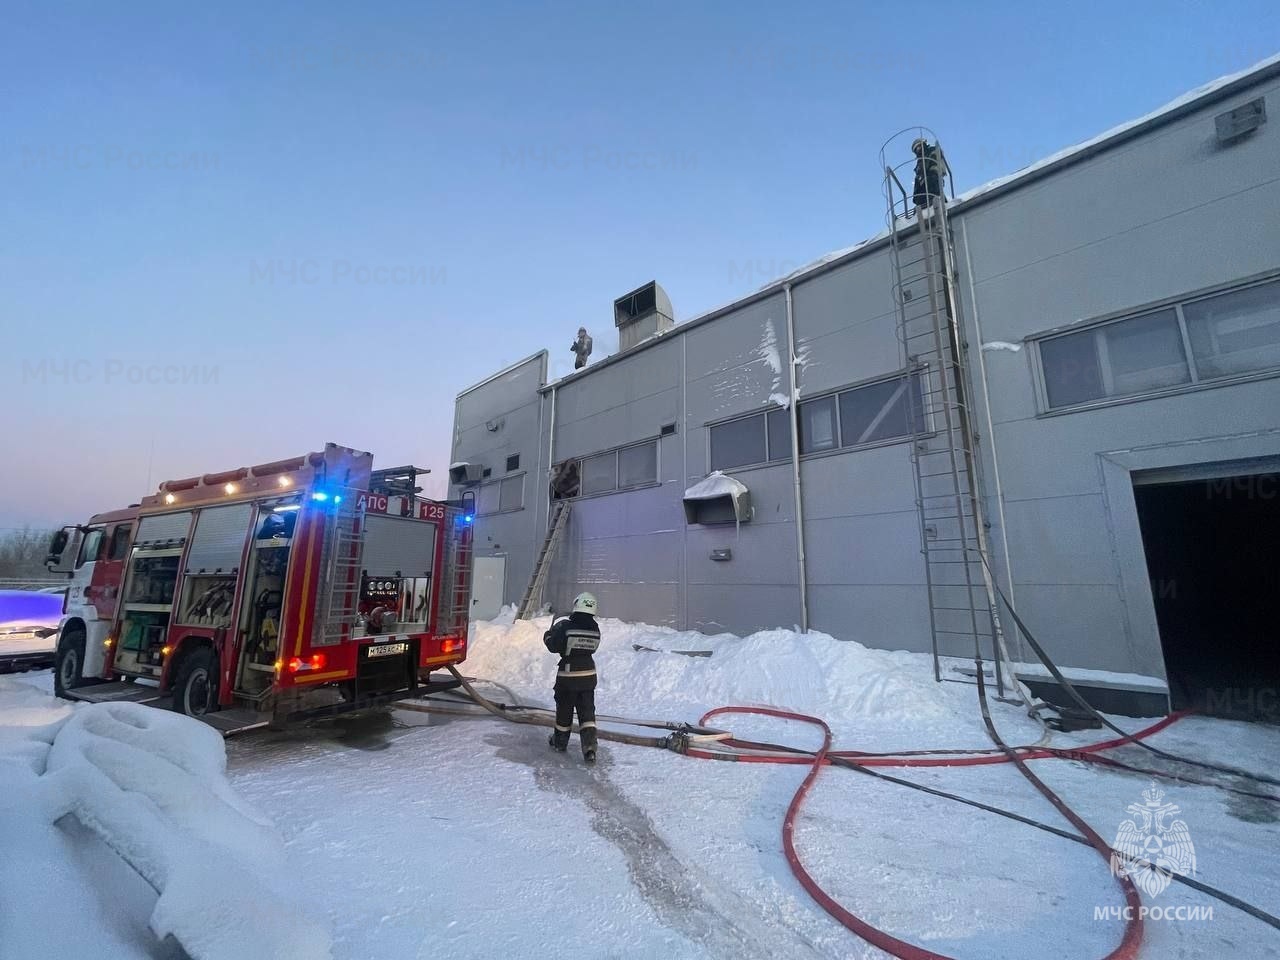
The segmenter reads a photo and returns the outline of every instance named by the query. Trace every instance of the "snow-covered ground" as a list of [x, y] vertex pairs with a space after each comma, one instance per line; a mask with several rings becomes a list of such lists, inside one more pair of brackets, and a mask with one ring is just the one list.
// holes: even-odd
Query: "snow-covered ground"
[[[883, 956], [827, 917], [793, 879], [781, 851], [779, 824], [805, 768], [701, 761], [658, 750], [604, 743], [595, 768], [548, 750], [543, 728], [399, 709], [383, 715], [319, 723], [285, 733], [255, 733], [227, 743], [227, 779], [249, 824], [257, 810], [273, 823], [255, 842], [283, 836], [282, 858], [266, 875], [291, 877], [289, 894], [313, 913], [329, 933], [334, 958], [505, 957], [834, 958]], [[824, 771], [796, 828], [796, 843], [811, 873], [847, 908], [893, 934], [941, 953], [966, 958], [1101, 957], [1119, 941], [1119, 922], [1095, 917], [1095, 909], [1120, 906], [1118, 888], [1096, 853], [1028, 827], [845, 770]], [[928, 658], [775, 629], [744, 638], [684, 633], [605, 620], [598, 705], [602, 714], [690, 721], [721, 704], [770, 704], [826, 717], [843, 749], [988, 748], [973, 686], [933, 682]], [[147, 930], [156, 894], [71, 817], [43, 827], [24, 794], [5, 789], [0, 804], [0, 956], [171, 957]], [[1212, 787], [1164, 783], [1165, 802], [1177, 803], [1196, 846], [1199, 878], [1280, 914], [1280, 876], [1271, 862], [1280, 846], [1280, 806], [1237, 797]], [[1148, 921], [1142, 957], [1280, 956], [1280, 933], [1236, 910], [1174, 884], [1149, 903], [1158, 907], [1213, 906], [1212, 919]], [[540, 644], [545, 621], [476, 624], [465, 672], [500, 682], [527, 703], [549, 704], [555, 661]], [[1150, 783], [1143, 777], [1057, 760], [1036, 762], [1036, 771], [1110, 840]], [[1154, 737], [1154, 744], [1272, 772], [1280, 741], [1276, 727], [1188, 718]], [[1045, 800], [1009, 765], [892, 772], [1064, 827]], [[0, 750], [37, 752], [69, 709], [46, 699], [47, 673], [0, 684]], [[815, 732], [783, 721], [733, 717], [720, 720], [740, 735], [811, 747]], [[28, 909], [56, 930], [34, 953], [13, 952], [11, 933]], [[1042, 731], [1014, 708], [997, 705], [996, 721], [1009, 742], [1034, 743]], [[1145, 766], [1156, 759], [1129, 747], [1113, 755]], [[1104, 738], [1096, 732], [1053, 737], [1064, 746]], [[710, 657], [687, 657], [669, 650], [712, 651]], [[99, 949], [76, 949], [98, 936]]]
[[0, 957], [179, 956], [178, 943], [201, 960], [231, 960], [259, 956], [305, 959], [330, 955], [327, 925], [307, 917], [309, 906], [293, 898], [283, 845], [271, 821], [243, 802], [226, 781], [224, 744], [213, 728], [177, 714], [126, 703], [73, 707], [14, 679], [0, 678], [0, 889]]

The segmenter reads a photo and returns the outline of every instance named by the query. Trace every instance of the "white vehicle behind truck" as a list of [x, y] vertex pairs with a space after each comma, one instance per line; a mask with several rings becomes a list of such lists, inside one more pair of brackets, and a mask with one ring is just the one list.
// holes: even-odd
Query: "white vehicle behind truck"
[[38, 589], [0, 589], [0, 673], [6, 673], [45, 668], [52, 665], [59, 621], [62, 613], [64, 587]]

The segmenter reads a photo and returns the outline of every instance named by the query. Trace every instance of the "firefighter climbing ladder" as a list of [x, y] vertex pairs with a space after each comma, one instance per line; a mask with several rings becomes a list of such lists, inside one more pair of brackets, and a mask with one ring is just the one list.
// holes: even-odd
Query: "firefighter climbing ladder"
[[[914, 435], [911, 450], [929, 601], [935, 678], [941, 680], [940, 651], [990, 651], [1000, 695], [1005, 691], [1001, 664], [1008, 661], [988, 565], [987, 533], [978, 475], [977, 436], [972, 428], [966, 347], [958, 313], [954, 251], [948, 222], [945, 194], [917, 197], [905, 188], [899, 173], [911, 184], [916, 161], [907, 144], [916, 137], [937, 143], [933, 133], [918, 127], [896, 135], [881, 148], [899, 336], [911, 376], [908, 386]], [[895, 169], [889, 156], [912, 157]]]
[[568, 523], [571, 507], [569, 501], [555, 501], [551, 520], [546, 537], [539, 553], [529, 585], [521, 601], [517, 614], [517, 619], [527, 619], [540, 601], [547, 581], [551, 564]]

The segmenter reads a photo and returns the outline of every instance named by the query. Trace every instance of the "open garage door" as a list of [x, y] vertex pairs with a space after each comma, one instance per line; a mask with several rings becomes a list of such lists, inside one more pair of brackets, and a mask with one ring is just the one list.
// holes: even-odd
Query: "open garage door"
[[1220, 716], [1280, 722], [1280, 516], [1280, 472], [1228, 473], [1226, 468], [1200, 471], [1180, 481], [1176, 472], [1135, 478], [1135, 496], [1174, 709], [1189, 708]]

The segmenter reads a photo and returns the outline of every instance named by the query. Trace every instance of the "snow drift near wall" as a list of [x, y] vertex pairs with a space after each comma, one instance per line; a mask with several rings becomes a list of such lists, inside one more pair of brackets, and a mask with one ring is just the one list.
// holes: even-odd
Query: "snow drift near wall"
[[[129, 703], [103, 703], [73, 708], [13, 683], [0, 687], [0, 778], [9, 787], [0, 803], [0, 864], [11, 864], [20, 856], [64, 863], [63, 872], [74, 874], [43, 890], [24, 885], [23, 897], [36, 911], [0, 911], [0, 943], [24, 945], [14, 956], [33, 958], [60, 956], [39, 918], [89, 882], [66, 868], [68, 833], [83, 846], [92, 838], [75, 824], [83, 825], [160, 894], [151, 900], [149, 927], [158, 941], [172, 935], [194, 960], [238, 960], [248, 957], [313, 960], [330, 956], [329, 933], [290, 898], [283, 844], [269, 821], [241, 800], [227, 784], [225, 747], [220, 735], [206, 725], [177, 714]], [[112, 891], [87, 889], [85, 900], [109, 901], [101, 913], [136, 912], [147, 899], [144, 885], [138, 884], [130, 897], [111, 899]], [[89, 926], [80, 939], [97, 947], [91, 955], [101, 955], [112, 933], [93, 931], [93, 922], [78, 908], [59, 918], [60, 923]], [[10, 901], [23, 878], [0, 865], [0, 901]], [[99, 857], [91, 873], [108, 870]]]
[[[600, 676], [597, 703], [601, 713], [692, 721], [708, 708], [730, 703], [778, 706], [827, 718], [839, 738], [858, 737], [873, 729], [884, 743], [909, 721], [917, 739], [925, 729], [933, 746], [988, 746], [974, 703], [973, 687], [935, 683], [928, 655], [874, 649], [814, 631], [803, 633], [789, 629], [769, 629], [743, 637], [727, 634], [713, 635], [601, 618], [603, 643], [596, 657]], [[513, 610], [508, 608], [492, 622], [473, 622], [465, 673], [501, 682], [530, 703], [547, 703], [554, 679], [556, 659], [548, 654], [540, 638], [551, 623], [550, 617], [512, 621]], [[1024, 736], [1037, 729], [1014, 710], [1004, 719], [1013, 735]], [[696, 657], [634, 649], [636, 645], [658, 651], [710, 651], [710, 656]]]

